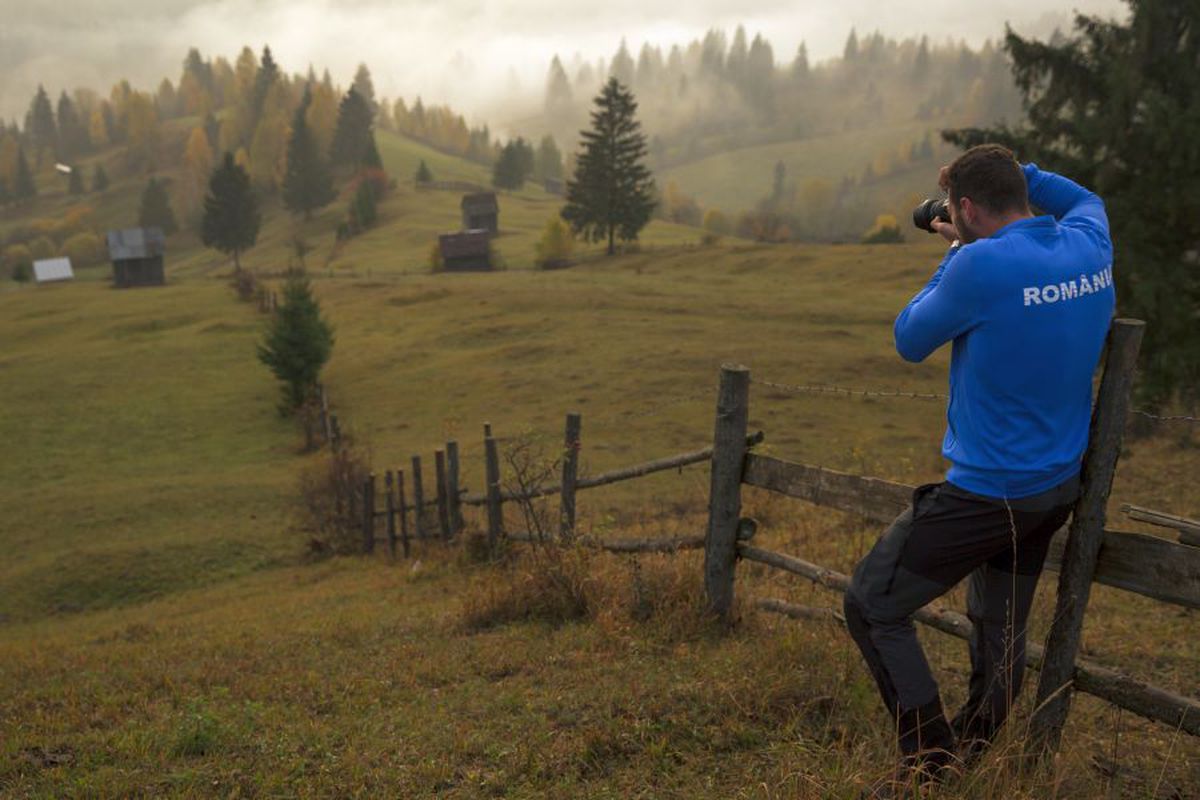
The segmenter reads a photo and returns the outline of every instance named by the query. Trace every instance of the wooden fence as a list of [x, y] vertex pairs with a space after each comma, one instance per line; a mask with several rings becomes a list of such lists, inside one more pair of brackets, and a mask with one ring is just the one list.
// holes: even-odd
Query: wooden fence
[[[748, 432], [750, 372], [742, 366], [724, 366], [721, 373], [712, 446], [589, 477], [577, 474], [582, 422], [578, 414], [567, 415], [560, 483], [519, 492], [502, 489], [497, 442], [485, 424], [484, 451], [485, 492], [471, 493], [461, 486], [457, 442], [450, 441], [435, 454], [435, 498], [424, 499], [420, 456], [412, 457], [412, 502], [405, 502], [403, 470], [385, 472], [383, 508], [377, 508], [375, 475], [364, 484], [363, 545], [368, 552], [376, 546], [376, 522], [383, 517], [390, 554], [397, 553], [397, 527], [404, 556], [411, 552], [407, 512], [412, 510], [415, 538], [450, 540], [463, 527], [462, 506], [483, 507], [489, 546], [494, 548], [502, 537], [517, 541], [534, 539], [528, 532], [505, 534], [502, 504], [559, 494], [559, 535], [563, 541], [575, 540], [575, 492], [706, 461], [711, 465], [708, 529], [703, 536], [607, 542], [579, 538], [579, 542], [616, 552], [669, 552], [704, 547], [704, 580], [707, 602], [712, 612], [729, 621], [734, 611], [736, 564], [740, 558], [782, 570], [839, 593], [846, 591], [849, 577], [792, 555], [770, 551], [750, 544], [758, 523], [741, 515], [741, 488], [747, 485], [854, 514], [881, 524], [891, 523], [911, 502], [914, 486], [787, 461], [752, 451], [764, 434]], [[1086, 692], [1146, 718], [1200, 737], [1200, 700], [1182, 696], [1078, 657], [1080, 633], [1093, 581], [1191, 609], [1200, 609], [1200, 554], [1194, 521], [1130, 507], [1129, 516], [1168, 525], [1180, 531], [1180, 542], [1106, 528], [1106, 507], [1121, 443], [1143, 323], [1132, 320], [1116, 320], [1106, 346], [1105, 367], [1093, 415], [1088, 448], [1083, 461], [1081, 494], [1069, 524], [1054, 537], [1046, 568], [1059, 574], [1055, 613], [1045, 646], [1028, 645], [1027, 663], [1040, 671], [1031, 740], [1039, 751], [1053, 751], [1058, 745], [1073, 691]], [[915, 614], [916, 621], [960, 638], [969, 638], [972, 626], [964, 614], [928, 606]], [[833, 616], [770, 598], [755, 601], [759, 607], [797, 617]], [[337, 420], [323, 403], [321, 418], [329, 439], [337, 442]]]

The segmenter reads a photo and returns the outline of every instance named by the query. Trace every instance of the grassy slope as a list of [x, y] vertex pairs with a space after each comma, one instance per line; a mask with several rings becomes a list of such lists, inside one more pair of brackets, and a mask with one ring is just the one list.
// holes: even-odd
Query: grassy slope
[[[298, 794], [580, 796], [844, 796], [889, 758], [886, 726], [847, 639], [823, 624], [770, 620], [748, 612], [743, 630], [723, 642], [687, 620], [699, 583], [699, 561], [643, 559], [646, 580], [661, 588], [665, 609], [645, 624], [629, 622], [632, 579], [624, 561], [597, 559], [594, 623], [550, 630], [534, 622], [469, 635], [460, 624], [462, 604], [505, 576], [460, 565], [434, 547], [422, 551], [422, 568], [348, 560], [218, 580], [297, 558], [302, 540], [286, 528], [297, 459], [295, 432], [273, 414], [274, 388], [251, 354], [258, 322], [210, 273], [221, 261], [177, 244], [170, 288], [116, 293], [97, 282], [0, 293], [0, 370], [6, 389], [0, 436], [13, 444], [2, 468], [4, 624], [0, 636], [0, 787], [14, 796]], [[695, 232], [655, 224], [656, 250], [562, 271], [432, 276], [418, 272], [425, 242], [457, 219], [456, 194], [403, 192], [383, 205], [387, 226], [352, 243], [315, 284], [339, 337], [327, 377], [338, 411], [383, 469], [458, 435], [469, 486], [480, 486], [478, 430], [488, 419], [504, 437], [529, 427], [553, 449], [566, 409], [584, 411], [585, 472], [701, 445], [709, 438], [716, 368], [725, 359], [748, 362], [757, 378], [940, 390], [945, 356], [914, 368], [890, 352], [890, 316], [927, 273], [937, 251], [928, 243], [899, 247], [685, 247]], [[769, 452], [914, 482], [938, 474], [939, 404], [800, 396], [760, 384], [753, 389], [752, 424], [767, 431]], [[1116, 787], [1127, 796], [1151, 796], [1161, 766], [1164, 786], [1200, 786], [1200, 750], [1160, 728], [1113, 715], [1084, 698], [1073, 721], [1071, 750], [1051, 775], [1013, 789], [999, 771], [981, 773], [994, 786], [959, 787], [956, 796], [1096, 797], [1105, 782], [1083, 765], [1114, 745], [1129, 772]], [[1085, 643], [1093, 655], [1184, 691], [1195, 691], [1191, 616], [1113, 591], [1097, 591]], [[704, 471], [694, 468], [581, 497], [582, 526], [611, 535], [684, 533], [703, 526]], [[764, 542], [845, 569], [873, 535], [851, 519], [749, 492], [748, 511], [764, 521]], [[1198, 457], [1166, 436], [1132, 444], [1119, 470], [1114, 500], [1196, 513], [1200, 499], [1188, 481]], [[505, 254], [527, 244], [555, 201], [535, 192], [502, 201]], [[832, 600], [784, 577], [743, 564], [738, 590], [825, 605]], [[931, 636], [934, 662], [951, 701], [961, 698], [962, 645]], [[250, 263], [264, 269], [283, 264], [290, 222], [273, 215]], [[391, 170], [420, 148], [384, 138], [382, 148]], [[66, 754], [67, 766], [45, 767], [44, 752]]]
[[[736, 212], [752, 208], [770, 192], [773, 171], [777, 162], [783, 161], [789, 178], [801, 185], [810, 178], [822, 178], [836, 188], [846, 175], [858, 177], [879, 151], [891, 152], [920, 138], [934, 126], [926, 122], [915, 122], [907, 124], [877, 127], [730, 151], [668, 169], [658, 176], [661, 186], [673, 180], [682, 191], [695, 197], [702, 205]], [[934, 176], [923, 181], [911, 177], [906, 183], [915, 192], [925, 183], [937, 184]], [[880, 195], [881, 205], [892, 202], [890, 194]]]

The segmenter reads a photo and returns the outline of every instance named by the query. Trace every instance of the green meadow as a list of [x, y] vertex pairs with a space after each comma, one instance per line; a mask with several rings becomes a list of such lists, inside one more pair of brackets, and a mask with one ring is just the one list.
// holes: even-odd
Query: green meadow
[[[419, 544], [411, 560], [391, 563], [385, 555], [314, 560], [299, 510], [298, 476], [325, 456], [304, 453], [298, 426], [275, 411], [279, 391], [254, 354], [266, 318], [234, 297], [227, 261], [183, 233], [169, 243], [167, 287], [117, 292], [99, 267], [72, 284], [0, 290], [0, 509], [0, 795], [15, 797], [855, 797], [863, 782], [883, 774], [894, 755], [887, 719], [849, 637], [827, 621], [792, 622], [754, 610], [748, 599], [765, 595], [828, 608], [837, 598], [755, 565], [739, 565], [740, 624], [731, 632], [717, 631], [699, 616], [700, 555], [628, 557], [518, 552], [498, 567], [472, 562], [461, 545]], [[504, 270], [488, 274], [430, 274], [427, 261], [436, 233], [457, 229], [459, 192], [413, 189], [409, 178], [424, 157], [438, 179], [487, 183], [487, 170], [382, 132], [379, 147], [397, 188], [382, 204], [379, 227], [335, 249], [332, 234], [346, 207], [341, 200], [303, 226], [269, 203], [260, 241], [243, 262], [276, 288], [300, 234], [313, 247], [305, 262], [337, 340], [324, 376], [335, 411], [377, 472], [407, 465], [453, 438], [461, 442], [465, 485], [482, 488], [482, 425], [490, 421], [506, 449], [524, 441], [552, 459], [567, 411], [583, 413], [582, 472], [592, 473], [709, 444], [719, 365], [735, 361], [751, 367], [751, 427], [765, 431], [764, 451], [783, 457], [912, 483], [937, 478], [944, 407], [939, 401], [831, 396], [794, 389], [814, 385], [944, 393], [946, 352], [913, 366], [892, 351], [891, 320], [936, 265], [940, 249], [928, 239], [899, 246], [762, 245], [735, 239], [704, 245], [701, 230], [654, 221], [638, 247], [608, 259], [598, 245], [580, 245], [576, 266], [549, 272], [533, 269], [535, 241], [560, 201], [535, 187], [500, 197]], [[1078, 696], [1060, 759], [1027, 776], [1010, 768], [1015, 743], [1003, 741], [980, 768], [935, 796], [970, 798], [1192, 797], [1200, 786], [1200, 745], [1184, 736]], [[1196, 693], [1195, 613], [1097, 586], [1083, 644], [1087, 656], [1183, 693]], [[581, 529], [604, 536], [671, 536], [703, 531], [708, 475], [701, 465], [579, 495]], [[1116, 509], [1125, 501], [1196, 517], [1200, 452], [1184, 427], [1164, 424], [1128, 444], [1119, 467], [1109, 517], [1134, 530]], [[763, 544], [845, 571], [878, 534], [862, 520], [747, 489], [747, 511], [761, 520]], [[565, 574], [583, 609], [566, 621], [488, 616], [504, 596], [536, 596], [546, 574]], [[966, 656], [962, 643], [929, 633], [932, 661], [950, 704], [963, 699]], [[138, 189], [121, 182], [95, 210], [98, 219], [129, 225]], [[1034, 635], [1045, 633], [1055, 580], [1047, 577], [1038, 600]], [[52, 195], [39, 202], [38, 216], [61, 212], [70, 201]], [[482, 523], [468, 511], [468, 535]]]

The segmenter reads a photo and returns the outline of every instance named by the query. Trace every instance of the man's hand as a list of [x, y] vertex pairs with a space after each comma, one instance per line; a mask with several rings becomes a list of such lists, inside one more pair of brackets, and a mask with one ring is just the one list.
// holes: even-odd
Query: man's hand
[[931, 222], [931, 226], [935, 232], [944, 237], [948, 242], [953, 243], [959, 240], [959, 236], [957, 230], [953, 224], [935, 218]]
[[949, 190], [949, 165], [945, 165], [940, 168], [939, 174], [938, 185], [943, 191], [948, 192]]

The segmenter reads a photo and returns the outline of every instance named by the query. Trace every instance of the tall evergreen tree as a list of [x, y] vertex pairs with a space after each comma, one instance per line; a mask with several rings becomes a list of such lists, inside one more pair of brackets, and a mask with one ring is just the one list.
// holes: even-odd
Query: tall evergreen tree
[[294, 213], [302, 213], [306, 219], [310, 219], [313, 211], [329, 204], [336, 196], [329, 170], [320, 152], [314, 135], [307, 122], [307, 112], [312, 98], [310, 89], [306, 88], [302, 101], [294, 114], [290, 139], [287, 146], [286, 167], [282, 188], [284, 206]]
[[655, 206], [655, 185], [648, 168], [642, 163], [647, 151], [646, 138], [635, 116], [637, 104], [631, 92], [611, 77], [595, 101], [596, 108], [591, 112], [592, 128], [581, 132], [582, 149], [578, 154], [574, 178], [568, 182], [566, 204], [560, 213], [576, 234], [582, 234], [590, 241], [608, 240], [608, 254], [615, 254], [615, 239], [634, 240], [649, 221]]
[[90, 143], [87, 129], [67, 94], [63, 90], [58, 101], [57, 108], [58, 141], [59, 145], [58, 152], [59, 158], [68, 162], [87, 152], [89, 148]]
[[255, 129], [262, 113], [269, 93], [274, 84], [280, 79], [280, 71], [272, 56], [269, 46], [264, 46], [261, 63], [255, 76], [252, 103], [252, 113], [250, 131]]
[[516, 140], [510, 140], [501, 150], [493, 168], [493, 185], [500, 189], [516, 190], [520, 189], [533, 171], [535, 159], [532, 146], [519, 136]]
[[1143, 403], [1158, 405], [1177, 395], [1192, 406], [1200, 401], [1200, 281], [1197, 277], [1197, 251], [1200, 235], [1200, 73], [1195, 67], [1200, 61], [1200, 5], [1169, 0], [1128, 0], [1132, 13], [1125, 22], [1079, 15], [1074, 33], [1045, 43], [1025, 39], [1009, 29], [1005, 42], [1017, 84], [1027, 101], [1027, 123], [1017, 128], [966, 129], [944, 133], [945, 139], [963, 147], [994, 140], [1012, 146], [1021, 158], [1059, 172], [1096, 191], [1105, 201], [1110, 217], [1115, 254], [1114, 272], [1119, 313], [1148, 321], [1141, 351], [1139, 391]]
[[368, 146], [368, 142], [372, 137], [372, 114], [366, 102], [353, 86], [343, 98], [339, 106], [336, 126], [330, 154], [330, 162], [336, 166], [357, 166], [361, 163]]
[[539, 144], [536, 155], [534, 173], [536, 177], [543, 179], [562, 179], [564, 171], [561, 153], [552, 135], [545, 135]]
[[261, 222], [261, 217], [247, 171], [235, 162], [233, 154], [226, 152], [223, 161], [214, 171], [210, 180], [209, 192], [205, 199], [201, 233], [202, 243], [234, 257], [235, 269], [240, 271], [240, 254], [255, 244]]
[[142, 227], [156, 227], [161, 229], [165, 235], [171, 235], [178, 230], [177, 220], [171, 207], [165, 180], [160, 180], [151, 176], [142, 194], [138, 223]]
[[258, 347], [258, 357], [283, 384], [283, 397], [280, 409], [282, 413], [292, 413], [303, 404], [315, 388], [322, 368], [330, 356], [334, 342], [332, 328], [322, 317], [318, 301], [313, 296], [309, 282], [302, 272], [297, 271], [290, 274], [283, 291], [283, 302], [274, 316], [262, 342]]
[[40, 84], [32, 101], [26, 120], [26, 133], [33, 147], [35, 164], [37, 168], [41, 167], [43, 154], [48, 151], [52, 154], [56, 152], [58, 145], [57, 128], [51, 103], [45, 90]]
[[23, 148], [18, 147], [13, 193], [14, 199], [19, 204], [32, 202], [37, 194], [37, 188]]
[[360, 63], [356, 71], [352, 84], [357, 94], [364, 100], [374, 119], [379, 110], [372, 79], [366, 63]]
[[415, 174], [415, 181], [419, 184], [426, 184], [433, 181], [433, 176], [424, 159], [422, 159]]

